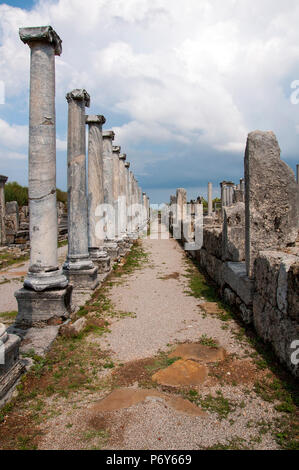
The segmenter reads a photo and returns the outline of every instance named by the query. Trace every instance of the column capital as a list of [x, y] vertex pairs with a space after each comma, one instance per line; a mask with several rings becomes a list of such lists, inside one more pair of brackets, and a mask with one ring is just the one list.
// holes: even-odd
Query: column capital
[[106, 130], [108, 131], [104, 131], [102, 135], [103, 138], [105, 138], [109, 139], [114, 140], [115, 134], [112, 130]]
[[123, 153], [119, 155], [119, 159], [125, 161], [127, 156], [125, 153]]
[[57, 33], [53, 29], [51, 26], [42, 26], [38, 27], [31, 27], [19, 28], [19, 35], [21, 40], [26, 44], [30, 46], [35, 42], [46, 42], [50, 43], [53, 47], [56, 55], [60, 56], [62, 52], [62, 41]]
[[130, 168], [130, 162], [125, 162], [125, 166], [126, 168]]
[[100, 125], [105, 124], [106, 120], [104, 116], [102, 115], [86, 115], [86, 124], [98, 124]]
[[121, 147], [119, 146], [113, 146], [113, 150], [112, 148], [113, 153], [120, 153], [121, 149]]
[[90, 106], [90, 96], [85, 89], [75, 89], [65, 95], [68, 103], [73, 100], [82, 101], [84, 100], [85, 102], [85, 106], [88, 107]]
[[0, 183], [4, 183], [5, 184], [8, 179], [9, 178], [3, 175], [0, 175]]

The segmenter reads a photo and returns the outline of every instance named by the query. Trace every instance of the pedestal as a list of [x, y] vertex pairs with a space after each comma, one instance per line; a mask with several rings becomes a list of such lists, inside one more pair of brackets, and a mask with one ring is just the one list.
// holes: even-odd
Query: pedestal
[[68, 286], [64, 289], [58, 290], [50, 290], [39, 292], [30, 289], [22, 288], [14, 293], [18, 303], [18, 314], [15, 323], [16, 327], [27, 328], [35, 326], [36, 327], [44, 326], [51, 323], [55, 319], [65, 320], [70, 316], [71, 310], [71, 302], [72, 286]]

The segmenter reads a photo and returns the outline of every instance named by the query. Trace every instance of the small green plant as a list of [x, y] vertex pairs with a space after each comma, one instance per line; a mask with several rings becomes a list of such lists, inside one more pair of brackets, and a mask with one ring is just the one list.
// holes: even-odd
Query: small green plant
[[200, 338], [199, 340], [200, 344], [214, 348], [218, 348], [218, 344], [217, 343], [213, 338], [209, 337], [205, 334], [203, 334]]

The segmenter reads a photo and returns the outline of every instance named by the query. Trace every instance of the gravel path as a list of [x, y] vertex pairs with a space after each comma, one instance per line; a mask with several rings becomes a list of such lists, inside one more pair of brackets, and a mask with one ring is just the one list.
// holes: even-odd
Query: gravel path
[[[113, 368], [103, 368], [98, 371], [99, 386], [97, 391], [90, 391], [88, 387], [76, 390], [67, 398], [57, 394], [52, 397], [44, 398], [44, 416], [51, 412], [50, 416], [41, 421], [40, 428], [43, 434], [38, 443], [38, 449], [76, 449], [95, 448], [120, 449], [201, 449], [213, 446], [229, 448], [272, 449], [279, 448], [273, 436], [273, 420], [281, 415], [274, 408], [275, 403], [263, 401], [253, 390], [254, 383], [260, 379], [262, 371], [256, 368], [249, 356], [253, 349], [248, 345], [244, 346], [236, 337], [239, 327], [234, 320], [224, 321], [215, 315], [205, 315], [201, 307], [201, 300], [188, 295], [187, 258], [183, 250], [174, 239], [142, 239], [142, 247], [148, 254], [148, 261], [139, 269], [130, 274], [115, 278], [107, 294], [116, 310], [135, 315], [113, 318], [109, 327], [110, 331], [102, 336], [90, 335], [82, 346], [87, 348], [96, 342], [102, 351], [109, 351]], [[212, 407], [205, 407], [205, 416], [191, 416], [170, 406], [167, 400], [156, 396], [148, 396], [144, 401], [112, 411], [95, 412], [95, 405], [113, 389], [109, 380], [114, 374], [122, 371], [132, 363], [131, 371], [140, 368], [140, 361], [150, 359], [162, 351], [167, 352], [178, 342], [198, 342], [202, 335], [212, 338], [224, 348], [232, 359], [224, 373], [230, 378], [231, 374], [237, 380], [220, 380], [217, 375], [210, 375], [202, 385], [192, 387], [202, 400], [214, 400]], [[135, 388], [144, 388], [137, 378], [124, 386]], [[168, 387], [161, 391], [175, 395], [176, 391]], [[234, 366], [233, 360], [242, 368], [238, 371]], [[121, 365], [118, 369], [112, 363]]]

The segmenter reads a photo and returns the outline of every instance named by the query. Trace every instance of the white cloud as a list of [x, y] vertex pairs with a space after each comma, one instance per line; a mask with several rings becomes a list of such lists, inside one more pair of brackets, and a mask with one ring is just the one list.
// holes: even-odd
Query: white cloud
[[28, 126], [24, 125], [17, 125], [13, 124], [11, 125], [4, 120], [0, 119], [0, 146], [2, 146], [15, 149], [26, 146], [28, 142]]
[[[197, 150], [204, 146], [220, 153], [223, 163], [219, 162], [219, 171], [225, 167], [226, 154], [242, 155], [245, 146], [247, 133], [255, 128], [273, 129], [278, 135], [284, 154], [295, 155], [298, 147], [298, 107], [290, 105], [291, 81], [299, 78], [299, 46], [298, 35], [299, 5], [296, 0], [262, 0], [257, 7], [252, 0], [199, 0], [189, 0], [183, 4], [180, 0], [66, 0], [52, 1], [42, 0], [30, 12], [0, 4], [0, 72], [6, 86], [6, 100], [17, 107], [23, 107], [28, 100], [29, 50], [18, 38], [18, 27], [51, 24], [63, 40], [63, 55], [56, 59], [57, 111], [66, 110], [65, 93], [71, 88], [84, 87], [90, 92], [93, 112], [102, 113], [104, 109], [123, 117], [124, 124], [120, 125], [107, 121], [106, 128], [113, 128], [117, 133], [116, 140], [135, 154], [139, 153], [138, 170], [145, 173], [150, 157], [143, 148], [143, 143], [170, 145], [169, 155], [175, 156], [174, 145], [199, 159]], [[22, 143], [14, 143], [15, 126], [11, 124], [5, 137], [0, 137], [0, 145], [16, 147]], [[57, 149], [65, 151], [65, 142], [57, 139]], [[66, 128], [57, 130], [64, 136]], [[169, 157], [153, 155], [154, 159]]]

